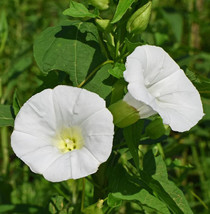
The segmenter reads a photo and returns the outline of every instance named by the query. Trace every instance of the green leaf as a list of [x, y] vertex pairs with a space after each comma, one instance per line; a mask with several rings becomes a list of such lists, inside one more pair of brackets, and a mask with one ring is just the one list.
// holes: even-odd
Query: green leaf
[[157, 117], [159, 118], [155, 118], [153, 121], [152, 120], [146, 128], [145, 131], [147, 136], [148, 136], [152, 139], [157, 139], [161, 137], [161, 136], [165, 134], [166, 130], [163, 124], [162, 119], [163, 118]]
[[[147, 175], [144, 179], [145, 180], [146, 180], [148, 185], [153, 189], [160, 198], [160, 199], [164, 201], [173, 212], [179, 214], [192, 214], [192, 211], [188, 204], [188, 203], [183, 193], [172, 181], [168, 180], [168, 176], [166, 166], [161, 156], [155, 157], [151, 151], [149, 151], [144, 157], [143, 168]], [[150, 178], [148, 176], [149, 174]]]
[[125, 128], [124, 128], [123, 132], [125, 139], [126, 142], [133, 158], [137, 169], [139, 169], [139, 163], [138, 148], [141, 135], [142, 132], [144, 127], [144, 122], [143, 120], [139, 120], [139, 121], [132, 125]]
[[117, 6], [117, 8], [113, 18], [111, 22], [112, 24], [118, 22], [126, 12], [130, 6], [131, 6], [134, 1], [135, 0], [120, 0]]
[[63, 13], [63, 15], [67, 15], [73, 17], [79, 17], [83, 18], [85, 17], [94, 18], [98, 16], [97, 14], [90, 13], [86, 7], [81, 3], [76, 2], [72, 1], [70, 1], [70, 8], [66, 9]]
[[84, 87], [84, 88], [88, 90], [96, 93], [103, 98], [105, 98], [111, 93], [112, 89], [112, 81], [110, 81], [110, 73], [109, 75], [108, 71], [111, 67], [111, 65], [110, 64], [106, 64], [99, 70], [97, 72], [93, 77]]
[[13, 126], [14, 122], [14, 119], [12, 114], [12, 110], [10, 105], [0, 105], [0, 127], [7, 126]]
[[161, 214], [170, 214], [170, 212], [165, 204], [158, 199], [158, 198], [154, 196], [144, 189], [141, 189], [140, 191], [134, 194], [130, 195], [123, 195], [123, 194], [119, 192], [117, 193], [113, 193], [111, 194], [112, 198], [112, 203], [114, 203], [114, 198], [116, 198], [116, 204], [119, 199], [129, 201], [139, 201], [143, 207], [148, 207], [153, 209], [153, 211], [157, 211], [154, 213]]
[[116, 63], [113, 68], [109, 69], [108, 71], [110, 74], [118, 79], [123, 78], [123, 73], [126, 69], [124, 64], [122, 63]]
[[72, 21], [65, 21], [63, 24], [53, 27], [48, 28], [44, 31], [41, 34], [36, 40], [34, 46], [34, 56], [39, 67], [44, 74], [48, 74], [51, 70], [57, 70], [66, 72], [70, 77], [70, 79], [75, 87], [85, 80], [87, 75], [94, 70], [97, 66], [101, 64], [104, 60], [100, 47], [98, 43], [98, 32], [96, 26], [93, 24], [88, 22]]

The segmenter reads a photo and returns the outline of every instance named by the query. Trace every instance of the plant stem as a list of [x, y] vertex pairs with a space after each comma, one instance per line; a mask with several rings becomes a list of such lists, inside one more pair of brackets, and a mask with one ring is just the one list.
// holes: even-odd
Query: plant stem
[[112, 60], [108, 60], [104, 62], [98, 66], [89, 74], [85, 80], [80, 83], [77, 87], [80, 88], [95, 74], [100, 68], [107, 64], [111, 64], [115, 62]]

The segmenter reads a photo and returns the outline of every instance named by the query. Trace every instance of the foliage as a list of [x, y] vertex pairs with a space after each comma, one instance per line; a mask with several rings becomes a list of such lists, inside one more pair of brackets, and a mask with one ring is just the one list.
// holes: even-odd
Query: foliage
[[[210, 175], [209, 171], [210, 163], [210, 127], [210, 83], [209, 79], [210, 55], [209, 31], [210, 15], [210, 2], [206, 0], [178, 1], [167, 1], [153, 0], [149, 24], [145, 30], [137, 31], [126, 31], [126, 25], [132, 15], [150, 1], [99, 0], [104, 4], [97, 6], [95, 2], [78, 0], [73, 1], [49, 0], [26, 1], [14, 0], [1, 0], [0, 5], [0, 131], [0, 213], [139, 213], [178, 213], [197, 213], [208, 214], [210, 207]], [[10, 145], [10, 136], [15, 117], [23, 103], [34, 94], [46, 88], [52, 88], [60, 84], [82, 87], [95, 92], [105, 99], [108, 107], [118, 102], [126, 92], [126, 82], [122, 79], [126, 57], [138, 46], [143, 44], [154, 44], [162, 47], [173, 57], [196, 87], [201, 94], [205, 113], [204, 118], [188, 132], [182, 133], [171, 132], [169, 127], [165, 126], [159, 117], [144, 119], [124, 128], [116, 127], [112, 154], [107, 162], [101, 165], [97, 173], [79, 180], [70, 180], [59, 183], [50, 183], [40, 176], [33, 173], [14, 154]]]

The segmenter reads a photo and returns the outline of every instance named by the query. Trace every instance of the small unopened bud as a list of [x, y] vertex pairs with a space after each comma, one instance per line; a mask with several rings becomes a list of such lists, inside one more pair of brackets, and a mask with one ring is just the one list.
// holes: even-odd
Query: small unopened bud
[[109, 8], [109, 0], [90, 0], [89, 2], [94, 6], [100, 10], [105, 10]]
[[128, 21], [126, 26], [126, 30], [130, 33], [132, 33], [136, 34], [140, 33], [145, 30], [149, 22], [149, 20], [151, 12], [152, 4], [150, 0], [149, 2], [140, 8], [132, 15]]
[[113, 104], [108, 108], [111, 112], [113, 116], [114, 120], [115, 121], [113, 121], [116, 126], [122, 128], [126, 127], [134, 123], [140, 119], [139, 113], [136, 109], [125, 102], [126, 101], [121, 100]]

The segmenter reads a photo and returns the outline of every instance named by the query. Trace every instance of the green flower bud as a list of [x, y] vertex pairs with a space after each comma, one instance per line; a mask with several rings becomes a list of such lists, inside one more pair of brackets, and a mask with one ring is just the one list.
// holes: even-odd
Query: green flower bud
[[130, 33], [132, 33], [136, 34], [140, 33], [145, 30], [149, 22], [149, 20], [151, 12], [152, 4], [150, 0], [149, 2], [140, 8], [132, 15], [128, 21], [126, 26], [126, 30]]
[[108, 19], [96, 19], [96, 21], [95, 19], [96, 23], [100, 30], [105, 31], [109, 31], [110, 29], [110, 20]]
[[90, 0], [89, 2], [94, 6], [100, 10], [104, 10], [108, 9], [109, 5], [109, 0]]
[[111, 112], [113, 116], [114, 120], [115, 121], [113, 121], [116, 126], [122, 128], [126, 127], [134, 123], [140, 119], [139, 113], [136, 109], [125, 102], [126, 101], [121, 100], [113, 104], [108, 108]]

